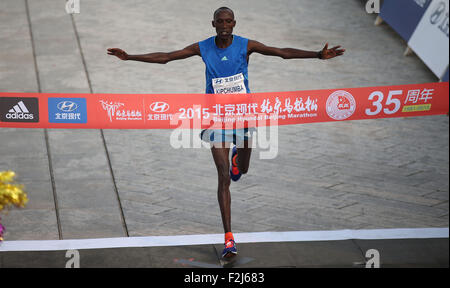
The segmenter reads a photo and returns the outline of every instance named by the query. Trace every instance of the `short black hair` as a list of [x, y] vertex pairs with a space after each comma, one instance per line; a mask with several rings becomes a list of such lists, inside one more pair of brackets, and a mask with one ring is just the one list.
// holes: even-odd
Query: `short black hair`
[[234, 19], [234, 13], [230, 8], [226, 7], [221, 7], [216, 10], [215, 11], [213, 16], [214, 18], [212, 19], [215, 19], [217, 14], [220, 12], [225, 11], [230, 12], [233, 16]]

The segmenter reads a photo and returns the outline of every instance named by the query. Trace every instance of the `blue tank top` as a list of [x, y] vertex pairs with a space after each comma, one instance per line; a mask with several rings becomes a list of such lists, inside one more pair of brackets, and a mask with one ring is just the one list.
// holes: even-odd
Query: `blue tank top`
[[206, 75], [206, 93], [211, 94], [250, 93], [250, 90], [248, 86], [248, 74], [247, 49], [248, 39], [233, 34], [233, 40], [231, 45], [224, 49], [218, 48], [215, 42], [215, 36], [199, 42], [199, 46], [202, 58], [206, 66], [205, 77]]

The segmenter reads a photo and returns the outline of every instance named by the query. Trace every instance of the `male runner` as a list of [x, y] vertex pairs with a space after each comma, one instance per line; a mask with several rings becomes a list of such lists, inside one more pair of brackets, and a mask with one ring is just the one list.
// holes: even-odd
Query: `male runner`
[[[328, 42], [321, 51], [307, 51], [291, 48], [279, 48], [267, 46], [259, 42], [238, 36], [232, 33], [236, 24], [233, 11], [226, 7], [221, 7], [214, 12], [212, 25], [216, 30], [217, 35], [200, 42], [195, 43], [180, 50], [167, 53], [158, 52], [140, 55], [129, 55], [123, 50], [116, 48], [108, 48], [108, 54], [116, 56], [122, 60], [130, 60], [164, 64], [174, 60], [184, 59], [193, 56], [201, 56], [206, 66], [206, 94], [250, 93], [248, 82], [248, 66], [249, 56], [253, 53], [259, 53], [264, 55], [280, 57], [284, 59], [307, 58], [330, 59], [343, 54], [345, 50], [338, 46], [328, 49]], [[212, 143], [211, 151], [218, 173], [218, 198], [225, 235], [225, 246], [222, 257], [228, 257], [238, 254], [231, 229], [231, 200], [229, 187], [231, 180], [236, 181], [240, 178], [241, 174], [246, 174], [248, 170], [251, 152], [250, 142], [252, 129], [244, 129], [212, 130], [203, 130], [201, 134], [202, 139]], [[231, 168], [230, 170], [229, 151], [231, 142], [237, 145], [232, 148]]]

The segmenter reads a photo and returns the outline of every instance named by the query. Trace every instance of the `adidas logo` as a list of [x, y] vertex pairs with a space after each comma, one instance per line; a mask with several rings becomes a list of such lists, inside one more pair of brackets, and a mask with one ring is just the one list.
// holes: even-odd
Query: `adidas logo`
[[0, 97], [0, 122], [30, 122], [39, 123], [39, 99], [35, 97]]
[[16, 105], [14, 105], [12, 109], [11, 108], [5, 116], [8, 119], [23, 119], [32, 120], [34, 117], [35, 116], [31, 113], [30, 113], [28, 109], [25, 105], [23, 101], [19, 101]]
[[16, 112], [17, 113], [29, 113], [29, 111], [24, 104], [23, 101], [19, 101], [21, 102], [17, 102], [19, 103], [12, 108], [14, 109], [10, 109], [9, 112], [12, 113]]
[[222, 61], [228, 61], [228, 59], [225, 55], [221, 60]]

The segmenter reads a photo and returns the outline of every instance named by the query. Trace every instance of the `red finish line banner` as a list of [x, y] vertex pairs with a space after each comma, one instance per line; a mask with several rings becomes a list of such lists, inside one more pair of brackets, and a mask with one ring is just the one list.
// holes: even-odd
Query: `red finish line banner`
[[74, 94], [42, 93], [0, 93], [0, 127], [33, 128], [144, 129], [174, 129], [237, 128], [339, 121], [448, 114], [449, 108], [449, 82], [357, 88], [242, 94]]

